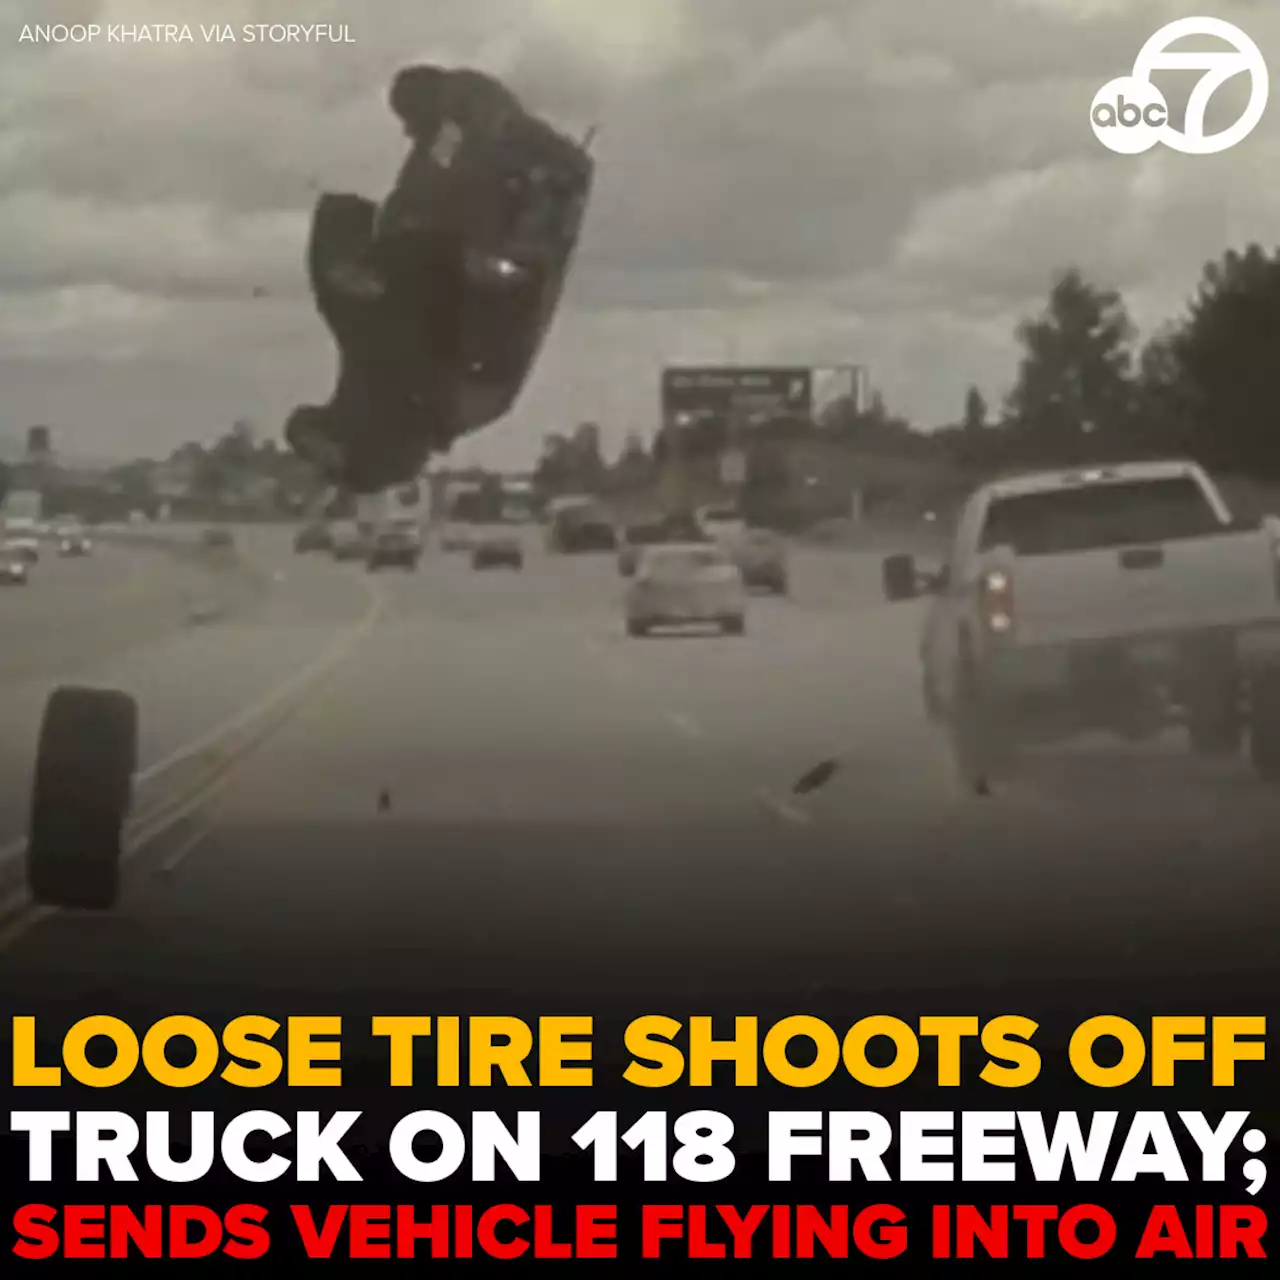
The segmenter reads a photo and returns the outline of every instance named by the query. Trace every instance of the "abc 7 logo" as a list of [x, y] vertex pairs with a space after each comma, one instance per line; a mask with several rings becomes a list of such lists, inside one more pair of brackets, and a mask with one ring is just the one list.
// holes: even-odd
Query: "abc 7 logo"
[[[1159, 142], [1186, 154], [1214, 154], [1235, 145], [1255, 128], [1265, 109], [1269, 89], [1268, 70], [1256, 44], [1236, 26], [1215, 18], [1188, 18], [1167, 25], [1148, 40], [1139, 53], [1130, 75], [1112, 80], [1096, 92], [1089, 115], [1096, 137], [1113, 152], [1133, 155], [1147, 152]], [[1250, 97], [1244, 112], [1231, 127], [1210, 136], [1204, 132], [1204, 117], [1210, 99], [1221, 85], [1243, 72], [1250, 77]], [[1169, 124], [1169, 110], [1162, 92], [1151, 82], [1151, 72], [1161, 69], [1199, 70], [1203, 73], [1188, 101], [1183, 131]], [[1191, 35], [1216, 37], [1234, 46], [1230, 52], [1169, 52], [1170, 43]]]

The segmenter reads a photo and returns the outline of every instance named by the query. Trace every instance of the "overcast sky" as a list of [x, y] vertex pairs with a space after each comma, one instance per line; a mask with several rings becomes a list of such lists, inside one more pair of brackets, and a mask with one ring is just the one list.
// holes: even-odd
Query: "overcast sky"
[[[213, 437], [239, 416], [276, 435], [294, 402], [327, 400], [334, 382], [334, 348], [310, 301], [302, 261], [316, 187], [385, 195], [406, 148], [384, 96], [393, 70], [417, 59], [480, 66], [505, 76], [532, 108], [572, 131], [599, 123], [597, 189], [564, 306], [530, 387], [510, 419], [480, 434], [462, 456], [513, 467], [532, 461], [543, 433], [598, 419], [609, 442], [654, 427], [662, 361], [864, 363], [891, 405], [924, 426], [956, 418], [970, 381], [997, 402], [1016, 370], [1015, 321], [1041, 306], [1054, 269], [1073, 264], [1124, 293], [1144, 330], [1181, 311], [1206, 259], [1253, 238], [1274, 243], [1280, 223], [1280, 100], [1243, 144], [1219, 156], [1113, 155], [1095, 140], [1087, 116], [1097, 87], [1129, 71], [1141, 43], [1167, 20], [1207, 12], [1243, 26], [1280, 75], [1280, 5], [1271, 0], [1184, 4], [1153, 0], [410, 0], [0, 0], [0, 436], [46, 421], [67, 453], [164, 453], [185, 439]], [[19, 41], [24, 22], [189, 22], [196, 43], [36, 45]], [[311, 46], [204, 42], [198, 24], [277, 21], [347, 23], [353, 43]], [[1244, 99], [1239, 85], [1221, 90], [1209, 123], [1229, 124]]]

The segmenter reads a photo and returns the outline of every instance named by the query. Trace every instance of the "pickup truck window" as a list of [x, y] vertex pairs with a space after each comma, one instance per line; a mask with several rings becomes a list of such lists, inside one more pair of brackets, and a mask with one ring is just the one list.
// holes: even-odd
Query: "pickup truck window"
[[1019, 556], [1053, 555], [1128, 545], [1164, 542], [1210, 535], [1228, 528], [1219, 518], [1203, 489], [1194, 478], [1190, 476], [1156, 480], [1097, 484], [995, 499], [989, 507], [979, 544], [982, 550], [1009, 544]]

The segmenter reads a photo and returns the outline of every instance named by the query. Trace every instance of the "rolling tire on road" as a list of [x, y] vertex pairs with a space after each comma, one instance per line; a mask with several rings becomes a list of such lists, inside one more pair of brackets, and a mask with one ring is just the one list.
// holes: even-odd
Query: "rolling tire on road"
[[649, 634], [649, 628], [645, 623], [632, 619], [627, 621], [627, 633], [630, 637], [637, 638], [646, 638]]
[[1271, 668], [1261, 673], [1254, 679], [1251, 694], [1249, 746], [1251, 760], [1257, 774], [1267, 782], [1280, 783], [1280, 668]]
[[72, 909], [109, 910], [118, 902], [123, 829], [130, 809], [138, 752], [138, 708], [132, 696], [116, 690], [66, 686], [54, 690], [46, 704], [38, 747], [27, 846], [27, 882], [37, 904]]
[[973, 660], [966, 655], [961, 658], [955, 684], [955, 692], [949, 720], [952, 753], [963, 787], [983, 797], [989, 795], [996, 772], [1010, 761], [1011, 744], [983, 694], [980, 677]]
[[743, 636], [745, 633], [745, 618], [740, 616], [723, 619], [721, 626], [723, 634], [730, 636]]

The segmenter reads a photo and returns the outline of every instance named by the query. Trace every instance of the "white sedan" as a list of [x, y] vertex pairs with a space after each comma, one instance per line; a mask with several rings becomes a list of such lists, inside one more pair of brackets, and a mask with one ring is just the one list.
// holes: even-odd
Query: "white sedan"
[[740, 635], [745, 631], [746, 592], [740, 570], [726, 551], [715, 544], [659, 544], [644, 549], [626, 595], [627, 630], [631, 636], [644, 636], [658, 627], [713, 623], [725, 634]]

